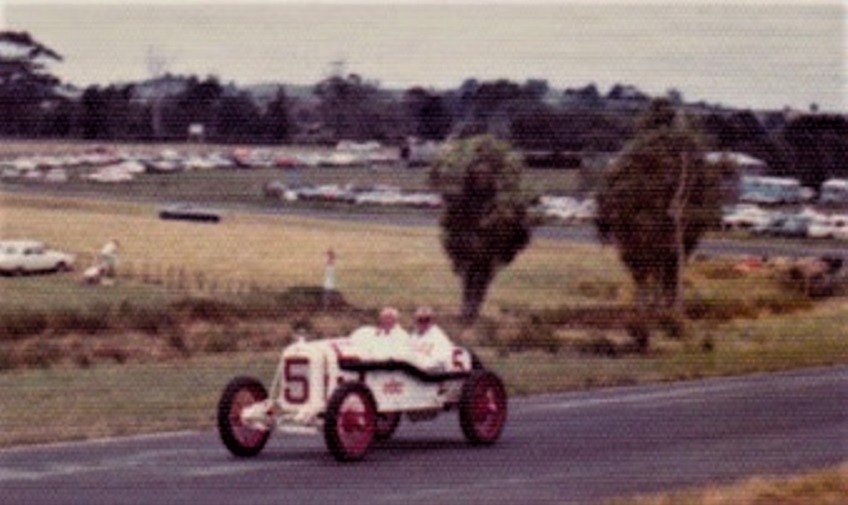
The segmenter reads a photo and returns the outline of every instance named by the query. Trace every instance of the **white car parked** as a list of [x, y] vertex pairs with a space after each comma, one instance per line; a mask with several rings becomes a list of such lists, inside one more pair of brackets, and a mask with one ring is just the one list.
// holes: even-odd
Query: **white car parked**
[[22, 275], [27, 273], [65, 271], [72, 269], [74, 260], [73, 255], [50, 249], [41, 242], [30, 240], [2, 240], [0, 244], [0, 273], [12, 275]]
[[747, 204], [739, 204], [726, 212], [722, 218], [722, 228], [726, 230], [741, 229], [749, 229], [767, 226], [773, 219], [774, 213], [764, 210], [757, 205]]
[[808, 237], [813, 238], [827, 238], [848, 239], [848, 215], [834, 215], [826, 216], [822, 215], [812, 220], [808, 229]]

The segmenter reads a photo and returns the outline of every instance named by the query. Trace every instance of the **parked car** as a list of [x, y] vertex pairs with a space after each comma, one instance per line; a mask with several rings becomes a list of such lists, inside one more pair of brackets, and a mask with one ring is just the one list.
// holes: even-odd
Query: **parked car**
[[726, 210], [722, 218], [722, 229], [728, 230], [761, 228], [767, 226], [773, 218], [773, 213], [762, 209], [759, 206], [750, 204], [740, 204]]
[[809, 238], [838, 238], [837, 235], [843, 235], [848, 234], [848, 215], [831, 215], [829, 216], [819, 216], [811, 221], [808, 231]]
[[756, 234], [789, 237], [807, 237], [809, 225], [813, 219], [809, 216], [798, 214], [777, 214], [768, 223], [756, 226], [751, 231]]
[[9, 275], [22, 275], [27, 273], [67, 271], [72, 269], [75, 257], [73, 255], [47, 248], [44, 243], [32, 240], [2, 240], [0, 244], [0, 272]]
[[190, 204], [183, 204], [168, 205], [160, 210], [159, 217], [166, 220], [183, 220], [199, 222], [216, 223], [221, 220], [221, 214], [217, 211], [210, 209], [203, 208]]

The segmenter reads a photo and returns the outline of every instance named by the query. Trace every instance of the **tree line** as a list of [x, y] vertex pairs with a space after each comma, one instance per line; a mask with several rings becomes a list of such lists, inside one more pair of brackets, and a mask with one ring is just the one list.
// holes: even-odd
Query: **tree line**
[[[334, 144], [341, 140], [375, 140], [398, 146], [411, 136], [433, 141], [491, 133], [526, 152], [551, 155], [539, 159], [557, 167], [577, 166], [586, 153], [618, 153], [636, 133], [638, 116], [648, 110], [652, 98], [634, 87], [616, 84], [605, 95], [593, 84], [577, 89], [552, 90], [547, 81], [534, 79], [520, 83], [507, 80], [480, 81], [471, 77], [455, 89], [438, 90], [418, 85], [405, 90], [389, 90], [357, 74], [333, 75], [313, 85], [308, 93], [293, 93], [283, 85], [262, 97], [252, 90], [221, 81], [218, 77], [176, 76], [167, 74], [143, 82], [89, 86], [79, 91], [61, 83], [48, 69], [62, 60], [62, 55], [23, 32], [0, 32], [0, 44], [17, 49], [0, 55], [0, 136], [11, 137], [77, 139], [104, 141], [187, 141], [191, 124], [203, 124], [203, 139], [207, 142], [273, 144], [298, 143]], [[806, 185], [817, 186], [828, 177], [848, 177], [848, 120], [841, 114], [758, 112], [683, 102], [682, 93], [671, 89], [666, 98], [698, 120], [700, 129], [715, 149], [742, 152], [763, 159], [778, 174], [798, 177]]]

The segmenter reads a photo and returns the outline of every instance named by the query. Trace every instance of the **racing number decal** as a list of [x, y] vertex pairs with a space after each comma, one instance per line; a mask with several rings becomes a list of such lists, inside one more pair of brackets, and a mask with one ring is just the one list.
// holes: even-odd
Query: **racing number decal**
[[284, 390], [284, 397], [286, 401], [291, 404], [301, 404], [306, 402], [309, 397], [309, 382], [308, 378], [309, 368], [309, 361], [305, 358], [286, 358], [284, 365], [284, 379], [285, 383]]

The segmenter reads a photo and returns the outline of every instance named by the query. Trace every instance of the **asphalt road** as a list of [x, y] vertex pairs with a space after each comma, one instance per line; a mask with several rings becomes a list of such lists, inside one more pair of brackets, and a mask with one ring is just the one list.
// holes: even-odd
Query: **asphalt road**
[[402, 424], [394, 439], [373, 450], [364, 462], [342, 465], [331, 458], [319, 437], [275, 434], [262, 454], [251, 460], [238, 460], [228, 455], [214, 432], [184, 433], [15, 449], [0, 451], [0, 503], [17, 504], [81, 503], [92, 504], [248, 503], [252, 504], [351, 503], [387, 504], [482, 503], [595, 503], [605, 498], [734, 480], [750, 475], [791, 473], [834, 465], [848, 459], [848, 366], [777, 374], [514, 399], [503, 437], [493, 448], [471, 448], [464, 443], [455, 414], [447, 414], [432, 422]]

